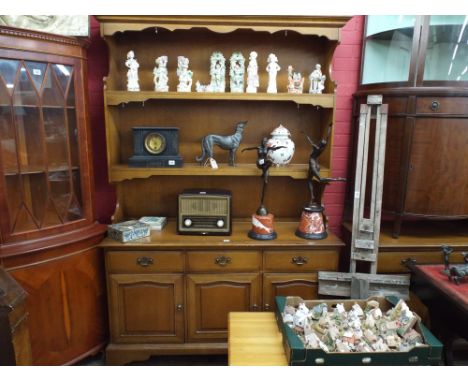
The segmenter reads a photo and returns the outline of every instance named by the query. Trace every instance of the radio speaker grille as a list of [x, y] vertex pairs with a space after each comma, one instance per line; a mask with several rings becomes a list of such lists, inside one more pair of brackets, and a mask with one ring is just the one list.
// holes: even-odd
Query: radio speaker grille
[[196, 197], [192, 198], [190, 197], [186, 197], [182, 198], [179, 202], [180, 203], [179, 208], [181, 212], [185, 215], [208, 216], [218, 215], [219, 216], [227, 216], [229, 213], [229, 206], [226, 198], [223, 198], [215, 196], [208, 196], [204, 198]]

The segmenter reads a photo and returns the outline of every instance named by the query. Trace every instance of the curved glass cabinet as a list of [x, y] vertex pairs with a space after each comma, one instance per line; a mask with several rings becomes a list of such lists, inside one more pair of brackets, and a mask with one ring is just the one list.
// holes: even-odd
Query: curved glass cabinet
[[362, 84], [367, 84], [393, 82], [401, 82], [408, 81], [414, 32], [416, 23], [416, 16], [368, 16], [365, 33], [364, 45], [365, 53], [363, 63], [362, 80]]
[[404, 217], [432, 219], [468, 219], [468, 153], [466, 149], [468, 143], [468, 16], [464, 15], [438, 16], [368, 16], [363, 41], [364, 45], [360, 86], [355, 95], [355, 115], [357, 119], [358, 105], [365, 103], [368, 94], [382, 94], [384, 103], [389, 105], [384, 184], [382, 207], [384, 211], [394, 216], [393, 236], [398, 237]]
[[468, 30], [467, 26], [468, 16], [461, 15], [449, 16], [430, 16], [428, 28], [427, 43], [423, 81], [468, 81]]
[[83, 218], [79, 164], [79, 146], [75, 106], [74, 66], [70, 65], [36, 61], [11, 59], [0, 59], [0, 147], [11, 234], [40, 229], [60, 225]]
[[468, 81], [468, 32], [467, 25], [468, 15], [447, 15], [425, 16], [402, 15], [380, 16], [367, 16], [364, 37], [364, 45], [362, 65], [361, 85], [385, 84], [398, 83], [404, 86], [434, 86], [433, 81], [453, 82]]

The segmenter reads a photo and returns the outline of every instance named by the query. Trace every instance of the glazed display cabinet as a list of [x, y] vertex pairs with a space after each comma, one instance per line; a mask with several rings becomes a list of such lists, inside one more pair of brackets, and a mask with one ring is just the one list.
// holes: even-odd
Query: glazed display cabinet
[[[278, 294], [297, 294], [309, 298], [317, 298], [317, 270], [338, 270], [339, 251], [343, 243], [331, 233], [326, 240], [314, 241], [301, 239], [295, 235], [303, 205], [308, 202], [307, 173], [311, 148], [302, 132], [318, 142], [335, 116], [335, 85], [330, 77], [332, 57], [340, 37], [340, 30], [349, 17], [289, 17], [135, 16], [99, 16], [101, 32], [109, 47], [109, 72], [105, 82], [105, 100], [107, 151], [109, 179], [117, 188], [117, 204], [113, 218], [115, 222], [146, 216], [167, 216], [169, 221], [165, 229], [137, 242], [123, 244], [107, 238], [102, 244], [105, 252], [108, 293], [110, 340], [106, 353], [108, 364], [122, 364], [147, 358], [155, 354], [210, 354], [227, 352], [227, 315], [232, 311], [274, 310], [274, 296]], [[177, 196], [188, 188], [229, 190], [232, 195], [232, 235], [223, 237], [176, 235]], [[251, 215], [257, 210], [261, 191], [261, 172], [256, 166], [256, 150], [241, 152], [243, 148], [256, 146], [281, 124], [289, 130], [296, 145], [294, 156], [289, 166], [270, 169], [269, 189], [264, 202], [275, 216], [276, 240], [264, 241], [253, 240], [248, 237]], [[257, 93], [199, 93], [195, 91], [195, 82], [209, 83], [210, 54], [219, 50], [227, 59], [238, 50], [247, 58], [251, 51], [256, 51], [260, 86]], [[129, 159], [134, 153], [132, 128], [137, 127], [177, 127], [179, 132], [179, 153], [183, 158], [183, 167], [129, 167]], [[214, 155], [219, 166], [217, 170], [199, 165], [195, 159], [201, 152], [201, 139], [208, 134], [230, 135], [239, 121], [247, 121], [235, 166], [228, 166], [228, 152], [216, 149]], [[290, 64], [307, 79], [318, 62], [327, 77], [323, 94], [292, 94], [287, 92], [288, 79], [287, 68]], [[169, 92], [154, 92], [153, 77], [155, 58], [168, 55]], [[177, 92], [177, 57], [182, 55], [190, 60], [189, 69], [193, 71], [192, 92]], [[127, 69], [124, 61], [131, 49], [139, 63], [139, 91], [127, 91]], [[277, 77], [278, 94], [267, 94], [267, 57], [271, 52], [277, 55], [281, 68]], [[321, 156], [322, 176], [331, 175], [331, 143]]]
[[361, 83], [355, 97], [354, 115], [358, 118], [359, 104], [365, 103], [368, 94], [383, 94], [383, 102], [389, 105], [389, 111], [383, 197], [383, 210], [393, 216], [394, 222], [393, 235], [398, 238], [404, 218], [421, 219], [468, 219], [468, 116], [468, 40], [467, 16], [438, 16], [368, 16], [364, 36]]
[[105, 340], [104, 317], [105, 294], [101, 277], [102, 265], [96, 245], [103, 238], [103, 228], [94, 222], [92, 199], [93, 183], [91, 166], [90, 137], [87, 112], [87, 81], [86, 40], [82, 40], [5, 27], [0, 27], [0, 263], [22, 286], [28, 293], [27, 306], [29, 314], [33, 364], [61, 364], [70, 363], [98, 349]]

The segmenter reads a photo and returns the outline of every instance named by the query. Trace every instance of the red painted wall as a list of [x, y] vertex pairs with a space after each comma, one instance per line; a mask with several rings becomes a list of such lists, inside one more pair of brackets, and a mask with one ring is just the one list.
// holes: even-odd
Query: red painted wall
[[[351, 141], [352, 95], [358, 87], [364, 16], [355, 16], [342, 28], [341, 41], [333, 56], [332, 79], [337, 83], [336, 111], [332, 162], [333, 176], [350, 177], [347, 173]], [[113, 187], [108, 184], [103, 104], [103, 78], [107, 73], [107, 48], [99, 33], [99, 23], [92, 17], [91, 26], [91, 44], [88, 54], [89, 92], [90, 115], [93, 143], [95, 186], [95, 204], [96, 218], [103, 223], [109, 223], [115, 204], [115, 193]], [[324, 198], [325, 210], [328, 216], [330, 230], [339, 235], [343, 214], [346, 184], [339, 182], [328, 186]]]

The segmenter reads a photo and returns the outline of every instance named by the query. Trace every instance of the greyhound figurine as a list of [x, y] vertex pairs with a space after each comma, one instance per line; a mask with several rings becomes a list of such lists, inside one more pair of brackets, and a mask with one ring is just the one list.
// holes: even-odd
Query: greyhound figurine
[[235, 166], [236, 152], [239, 146], [243, 136], [243, 132], [247, 122], [243, 121], [236, 124], [235, 133], [231, 135], [227, 136], [223, 136], [212, 134], [203, 137], [201, 145], [202, 149], [202, 153], [200, 157], [196, 157], [196, 162], [201, 162], [205, 159], [205, 163], [209, 160], [213, 168], [215, 168], [212, 162], [216, 163], [213, 158], [213, 146], [217, 145], [221, 148], [229, 151], [229, 166]]

